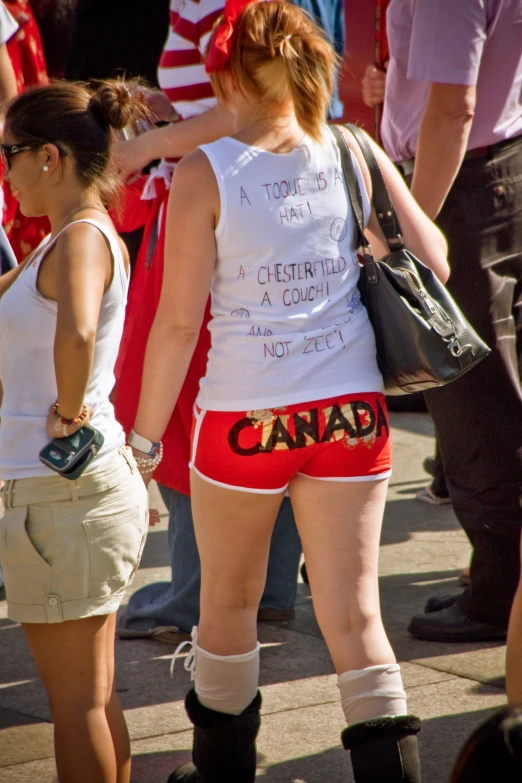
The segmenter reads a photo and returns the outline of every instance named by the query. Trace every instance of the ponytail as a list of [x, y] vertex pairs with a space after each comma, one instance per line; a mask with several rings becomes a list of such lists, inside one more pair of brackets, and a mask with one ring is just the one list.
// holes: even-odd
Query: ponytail
[[334, 84], [334, 76], [338, 58], [332, 47], [316, 24], [299, 8], [288, 3], [271, 0], [267, 2], [254, 2], [245, 7], [239, 16], [234, 34], [229, 65], [225, 71], [215, 71], [210, 75], [217, 97], [226, 104], [226, 90], [224, 74], [229, 73], [245, 96], [260, 104], [292, 100], [298, 124], [314, 140], [321, 140], [321, 125], [325, 122]]

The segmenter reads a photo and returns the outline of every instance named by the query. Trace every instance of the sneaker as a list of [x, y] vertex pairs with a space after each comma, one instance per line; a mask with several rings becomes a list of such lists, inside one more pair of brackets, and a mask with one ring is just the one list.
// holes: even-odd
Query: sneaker
[[434, 494], [431, 488], [431, 486], [427, 486], [416, 493], [415, 499], [421, 502], [436, 506], [445, 505], [451, 504], [451, 497], [441, 497]]
[[146, 630], [140, 630], [116, 626], [116, 636], [121, 639], [146, 639], [176, 645], [182, 642], [191, 640], [191, 633], [182, 631], [176, 626], [160, 626]]

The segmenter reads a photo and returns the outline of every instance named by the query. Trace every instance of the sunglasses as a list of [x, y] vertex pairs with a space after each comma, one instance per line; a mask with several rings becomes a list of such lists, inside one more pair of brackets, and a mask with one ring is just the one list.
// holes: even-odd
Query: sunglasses
[[[11, 159], [13, 156], [23, 152], [37, 149], [45, 145], [47, 142], [42, 141], [24, 145], [18, 145], [14, 144], [12, 145], [0, 144], [0, 156], [7, 172], [9, 171], [11, 163]], [[60, 156], [66, 156], [67, 153], [58, 146]]]

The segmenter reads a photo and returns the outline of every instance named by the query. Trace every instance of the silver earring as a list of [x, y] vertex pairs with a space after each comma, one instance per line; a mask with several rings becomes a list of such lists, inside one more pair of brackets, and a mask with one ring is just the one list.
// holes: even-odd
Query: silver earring
[[43, 168], [43, 170], [47, 172], [48, 170], [49, 172], [49, 167], [46, 165], [44, 165]]

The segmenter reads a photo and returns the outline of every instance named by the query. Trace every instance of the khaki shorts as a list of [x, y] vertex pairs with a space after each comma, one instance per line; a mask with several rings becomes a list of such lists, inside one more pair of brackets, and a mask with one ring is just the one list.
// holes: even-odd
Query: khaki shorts
[[0, 521], [0, 559], [4, 570], [9, 619], [27, 623], [53, 623], [112, 613], [116, 611], [139, 564], [148, 528], [148, 495], [131, 453], [123, 447], [109, 463], [72, 481], [56, 476], [7, 481], [4, 490], [5, 515]]

